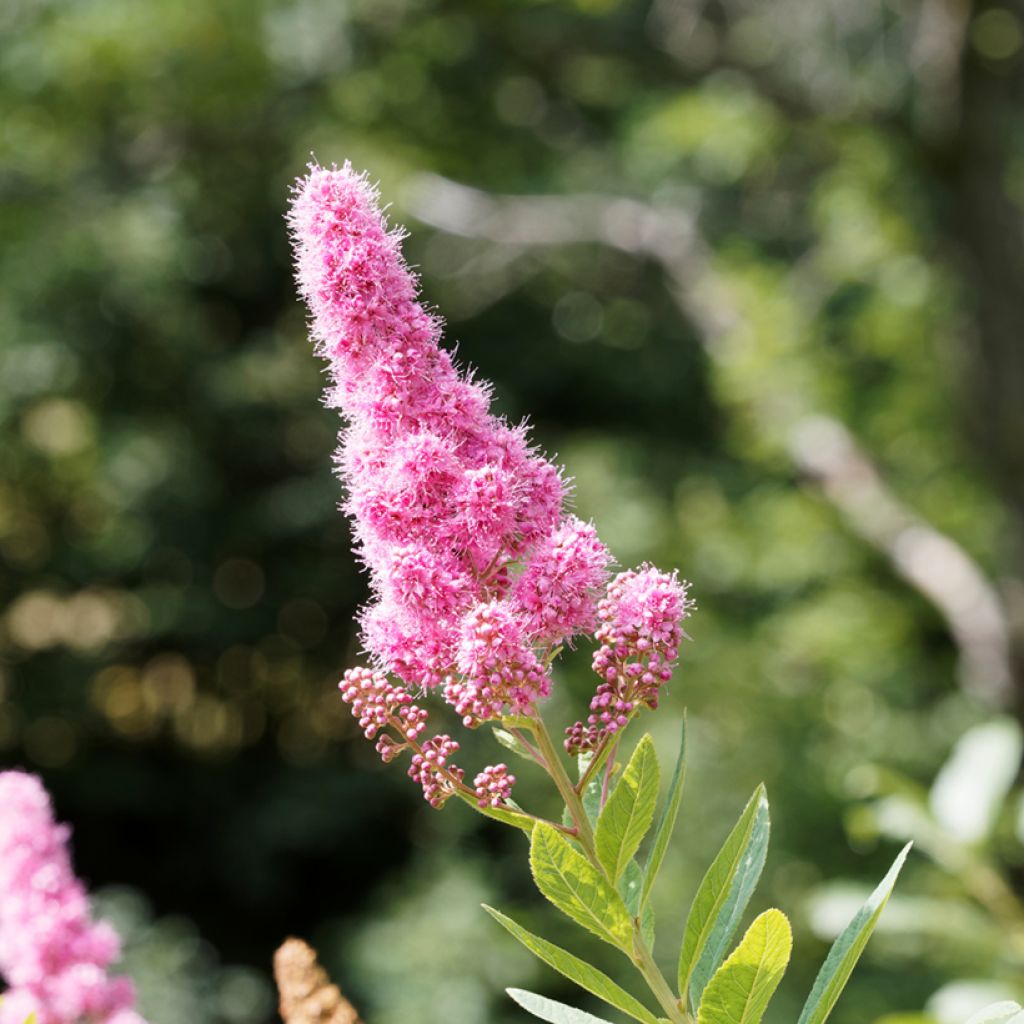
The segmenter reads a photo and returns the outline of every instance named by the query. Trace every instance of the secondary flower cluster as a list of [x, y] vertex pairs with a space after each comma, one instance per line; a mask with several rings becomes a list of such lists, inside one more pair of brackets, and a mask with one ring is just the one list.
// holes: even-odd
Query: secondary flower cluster
[[604, 598], [598, 604], [599, 627], [594, 635], [600, 645], [593, 657], [593, 669], [602, 680], [591, 702], [587, 724], [576, 722], [566, 730], [565, 747], [570, 755], [591, 749], [627, 724], [630, 716], [640, 706], [657, 709], [660, 687], [671, 678], [683, 635], [681, 624], [693, 608], [686, 582], [649, 566], [643, 566], [640, 570], [621, 573], [613, 579]]
[[54, 821], [49, 797], [38, 778], [20, 771], [0, 772], [0, 972], [9, 987], [0, 1000], [0, 1024], [23, 1024], [33, 1013], [39, 1024], [77, 1024], [83, 1020], [98, 1024], [144, 1024], [134, 1009], [134, 988], [129, 978], [108, 976], [108, 967], [119, 956], [119, 939], [108, 923], [92, 921], [87, 893], [73, 872], [67, 848], [70, 829]]
[[[327, 398], [348, 420], [336, 459], [359, 553], [369, 570], [373, 596], [361, 619], [363, 644], [380, 671], [356, 670], [342, 682], [343, 695], [369, 738], [388, 724], [394, 730], [378, 738], [378, 749], [386, 760], [409, 747], [414, 755], [413, 771], [431, 804], [442, 803], [463, 776], [445, 762], [457, 745], [444, 735], [419, 743], [409, 725], [423, 731], [425, 715], [413, 702], [413, 690], [437, 687], [468, 728], [511, 714], [528, 716], [550, 691], [549, 664], [557, 649], [580, 635], [595, 634], [610, 650], [608, 669], [642, 666], [641, 677], [661, 677], [676, 656], [668, 625], [644, 638], [655, 648], [636, 648], [625, 660], [600, 613], [613, 559], [593, 527], [565, 512], [566, 487], [560, 469], [530, 447], [524, 426], [512, 426], [489, 412], [490, 387], [458, 369], [441, 343], [441, 321], [417, 301], [418, 283], [400, 255], [401, 231], [389, 231], [372, 186], [347, 165], [340, 169], [315, 166], [296, 185], [289, 215], [299, 288], [308, 305], [318, 353], [328, 360], [332, 382]], [[513, 778], [494, 769], [476, 796], [491, 806], [506, 802]], [[686, 612], [685, 588], [648, 568], [641, 573], [679, 591], [675, 606], [680, 616]], [[631, 678], [627, 702], [652, 704], [650, 685]], [[657, 601], [662, 598], [650, 587], [639, 599]], [[383, 673], [398, 677], [402, 686], [387, 684]], [[671, 609], [651, 608], [654, 618]]]

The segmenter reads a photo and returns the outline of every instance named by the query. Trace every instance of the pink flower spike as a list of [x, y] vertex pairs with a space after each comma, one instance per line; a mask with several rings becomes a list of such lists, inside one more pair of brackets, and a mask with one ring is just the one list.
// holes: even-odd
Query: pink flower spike
[[[413, 701], [412, 690], [440, 688], [466, 727], [533, 711], [551, 690], [550, 663], [557, 649], [580, 636], [594, 636], [600, 645], [592, 664], [601, 680], [586, 719], [567, 729], [564, 744], [570, 754], [593, 749], [626, 725], [640, 707], [653, 708], [678, 656], [682, 623], [692, 607], [686, 584], [649, 566], [609, 579], [612, 558], [592, 525], [566, 514], [563, 470], [531, 447], [524, 424], [512, 425], [490, 412], [491, 387], [458, 368], [450, 352], [441, 347], [442, 321], [418, 299], [419, 284], [401, 255], [402, 231], [390, 229], [379, 207], [377, 190], [348, 166], [312, 167], [295, 185], [289, 216], [299, 291], [308, 304], [312, 337], [330, 372], [328, 399], [348, 420], [336, 458], [359, 556], [369, 570], [372, 598], [360, 615], [362, 643], [374, 666], [347, 672], [341, 691], [363, 731], [387, 762], [411, 748], [410, 775], [419, 782], [429, 803], [440, 807], [461, 783], [462, 771], [445, 764], [458, 745], [444, 734], [419, 745], [427, 714]], [[499, 764], [477, 776], [477, 800], [506, 800], [511, 778]]]
[[389, 230], [379, 209], [377, 191], [348, 166], [328, 169], [316, 166], [297, 183], [289, 215], [300, 292], [307, 301], [318, 352], [328, 360], [333, 381], [330, 398], [350, 420], [337, 457], [360, 555], [369, 569], [375, 597], [363, 617], [363, 644], [380, 665], [412, 686], [437, 686], [452, 672], [462, 618], [475, 607], [505, 595], [509, 585], [508, 564], [526, 561], [560, 524], [565, 488], [559, 469], [530, 449], [524, 428], [510, 426], [488, 412], [489, 388], [460, 373], [440, 343], [441, 322], [417, 300], [418, 284], [400, 254], [401, 232]]
[[29, 1013], [35, 1013], [39, 1024], [77, 1024], [85, 1019], [94, 1024], [145, 1024], [134, 1011], [135, 991], [129, 978], [108, 976], [108, 969], [119, 954], [119, 939], [108, 924], [91, 920], [88, 897], [82, 884], [74, 875], [68, 851], [69, 828], [55, 822], [49, 797], [38, 777], [18, 771], [0, 772], [0, 970], [9, 987], [0, 1001], [0, 1024], [23, 1024]]

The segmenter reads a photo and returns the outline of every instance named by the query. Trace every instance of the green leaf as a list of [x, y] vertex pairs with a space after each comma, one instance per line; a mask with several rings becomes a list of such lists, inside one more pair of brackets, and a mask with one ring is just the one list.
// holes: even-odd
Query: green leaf
[[541, 960], [585, 990], [643, 1024], [657, 1024], [657, 1018], [637, 1000], [601, 971], [563, 949], [528, 931], [512, 920], [493, 908], [484, 904], [484, 909], [523, 945]]
[[656, 806], [659, 786], [659, 771], [653, 743], [649, 735], [644, 735], [637, 746], [622, 776], [609, 796], [599, 816], [595, 838], [597, 855], [613, 882], [618, 882], [626, 866], [635, 855], [644, 836], [652, 823]]
[[716, 972], [704, 991], [697, 1018], [697, 1024], [759, 1024], [767, 1006], [788, 965], [792, 947], [792, 933], [787, 917], [781, 912], [772, 908], [756, 918], [735, 950]]
[[644, 874], [637, 861], [634, 859], [629, 862], [618, 884], [618, 890], [623, 899], [631, 918], [635, 919], [639, 917], [641, 921], [641, 933], [649, 949], [653, 950], [654, 944], [654, 917], [653, 908], [649, 905], [641, 905]]
[[508, 808], [480, 807], [477, 801], [472, 796], [458, 791], [456, 795], [479, 813], [485, 816], [520, 829], [528, 834], [532, 834], [535, 820], [524, 813]]
[[552, 826], [538, 822], [533, 831], [530, 854], [531, 871], [538, 889], [562, 912], [595, 935], [629, 954], [632, 948], [632, 925], [627, 909], [620, 895], [594, 867]]
[[520, 740], [520, 739], [508, 730], [495, 726], [492, 730], [494, 736], [499, 744], [517, 755], [533, 764], [537, 763], [529, 751]]
[[690, 1006], [697, 1008], [705, 987], [723, 960], [762, 871], [765, 860], [770, 830], [769, 808], [763, 783], [755, 791], [734, 828], [702, 880], [689, 911], [680, 955], [678, 976], [680, 993], [689, 993]]
[[521, 989], [510, 988], [506, 990], [511, 998], [530, 1013], [549, 1024], [609, 1024], [609, 1022], [578, 1009]]
[[817, 976], [808, 999], [797, 1024], [822, 1024], [828, 1018], [865, 946], [888, 900], [912, 844], [908, 843], [902, 850], [882, 881], [836, 940]]
[[684, 785], [686, 766], [686, 718], [684, 713], [679, 751], [669, 788], [667, 801], [656, 829], [654, 843], [645, 869], [641, 901], [641, 907], [646, 904], [666, 853], [679, 810]]
[[[585, 787], [581, 796], [582, 803], [586, 814], [592, 826], [596, 826], [601, 808], [602, 780], [601, 772], [597, 771]], [[579, 778], [582, 779], [593, 761], [594, 753], [589, 751], [579, 754], [578, 763]]]

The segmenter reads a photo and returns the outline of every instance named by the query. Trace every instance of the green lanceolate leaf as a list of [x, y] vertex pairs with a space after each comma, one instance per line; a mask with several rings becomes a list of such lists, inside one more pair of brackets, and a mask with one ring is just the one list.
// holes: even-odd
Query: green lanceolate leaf
[[482, 807], [469, 795], [459, 792], [457, 796], [476, 810], [482, 815], [518, 828], [531, 835], [536, 820], [525, 814], [514, 809], [495, 808], [488, 806]]
[[657, 1024], [657, 1018], [638, 1001], [605, 974], [572, 954], [523, 928], [514, 921], [491, 907], [484, 905], [484, 909], [523, 945], [541, 960], [585, 990], [643, 1024]]
[[778, 910], [772, 909], [761, 914], [751, 925], [738, 946], [716, 972], [706, 987], [699, 1008], [696, 1024], [759, 1024], [771, 997], [778, 985], [789, 962], [792, 946], [792, 933], [787, 917]]
[[623, 774], [609, 796], [599, 816], [595, 838], [598, 856], [613, 882], [617, 882], [628, 864], [635, 855], [644, 836], [652, 823], [656, 806], [659, 784], [659, 771], [653, 743], [649, 735], [645, 735], [638, 744]]
[[642, 936], [649, 949], [654, 950], [654, 915], [652, 907], [648, 904], [641, 906], [644, 873], [635, 859], [629, 862], [618, 884], [618, 889], [632, 919], [640, 918]]
[[500, 745], [524, 759], [534, 764], [538, 763], [518, 737], [508, 730], [495, 726], [492, 730], [494, 736]]
[[609, 1024], [609, 1022], [571, 1006], [519, 989], [511, 988], [506, 990], [508, 995], [523, 1008], [536, 1017], [551, 1024]]
[[622, 898], [603, 876], [550, 825], [538, 823], [533, 830], [530, 854], [531, 871], [538, 889], [559, 909], [574, 921], [604, 940], [629, 954], [632, 947], [632, 930], [630, 917]]
[[885, 877], [833, 944], [825, 961], [817, 976], [808, 999], [797, 1024], [822, 1024], [828, 1018], [865, 946], [888, 900], [912, 844], [908, 843], [899, 854]]
[[763, 783], [755, 791], [735, 826], [701, 882], [687, 918], [679, 964], [679, 992], [689, 995], [690, 1005], [695, 1008], [699, 1005], [704, 988], [723, 960], [762, 871], [765, 860], [770, 830], [769, 809]]
[[679, 752], [670, 785], [667, 800], [655, 832], [655, 838], [645, 870], [641, 899], [641, 906], [646, 904], [667, 850], [678, 813], [684, 786], [686, 759], [686, 719], [684, 714]]
[[[582, 804], [592, 827], [596, 827], [601, 808], [602, 778], [599, 770], [593, 776], [585, 787], [581, 795]], [[593, 760], [594, 752], [586, 752], [579, 755], [578, 762], [580, 780], [584, 777]]]

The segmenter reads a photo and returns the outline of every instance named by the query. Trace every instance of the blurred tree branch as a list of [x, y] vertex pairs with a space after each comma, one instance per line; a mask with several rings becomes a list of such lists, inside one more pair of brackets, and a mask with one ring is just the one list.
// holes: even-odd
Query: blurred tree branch
[[[929, 601], [942, 616], [958, 649], [960, 686], [992, 707], [1012, 706], [1015, 691], [1010, 629], [1001, 596], [979, 566], [962, 547], [919, 517], [895, 495], [842, 422], [806, 407], [805, 397], [794, 392], [753, 412], [765, 430], [777, 434], [797, 470], [817, 485], [822, 495], [837, 509], [853, 532], [886, 556], [895, 571]], [[677, 308], [695, 326], [712, 361], [721, 358], [720, 342], [743, 318], [730, 290], [729, 282], [715, 269], [712, 254], [692, 213], [680, 207], [651, 205], [634, 199], [607, 195], [541, 196], [495, 196], [435, 175], [419, 175], [408, 184], [403, 205], [420, 220], [444, 232], [519, 251], [575, 244], [597, 244], [656, 261], [665, 271]], [[807, 269], [798, 263], [790, 284], [804, 293]]]

